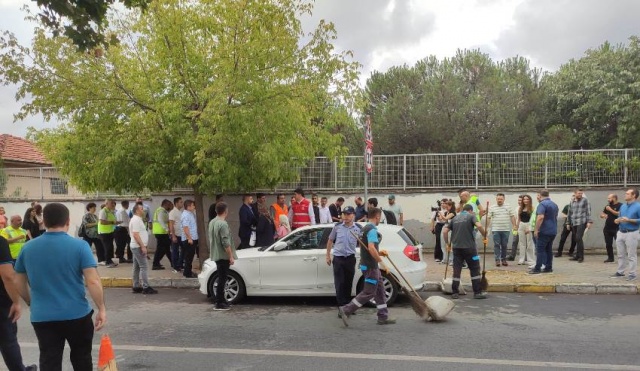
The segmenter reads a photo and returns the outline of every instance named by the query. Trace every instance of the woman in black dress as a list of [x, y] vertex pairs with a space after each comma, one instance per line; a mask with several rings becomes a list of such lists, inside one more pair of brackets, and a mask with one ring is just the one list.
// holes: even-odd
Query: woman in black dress
[[31, 240], [36, 238], [41, 235], [39, 224], [36, 215], [36, 208], [28, 208], [25, 214], [23, 219], [22, 228], [27, 231], [27, 240]]

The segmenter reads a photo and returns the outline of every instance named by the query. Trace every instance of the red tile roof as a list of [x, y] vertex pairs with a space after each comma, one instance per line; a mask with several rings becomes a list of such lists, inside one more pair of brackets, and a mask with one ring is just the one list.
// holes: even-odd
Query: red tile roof
[[2, 134], [0, 137], [0, 156], [3, 161], [19, 162], [24, 163], [34, 164], [51, 165], [51, 162], [47, 160], [40, 150], [36, 147], [34, 143], [22, 138], [7, 134]]

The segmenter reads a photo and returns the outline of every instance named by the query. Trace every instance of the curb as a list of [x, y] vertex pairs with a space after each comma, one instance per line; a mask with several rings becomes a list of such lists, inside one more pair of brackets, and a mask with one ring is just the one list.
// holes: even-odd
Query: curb
[[[614, 294], [633, 295], [640, 294], [640, 285], [628, 284], [604, 284], [582, 283], [535, 284], [531, 283], [512, 284], [506, 283], [495, 283], [489, 285], [487, 292], [520, 293], [553, 293], [590, 295], [597, 294], [601, 295], [610, 294]], [[439, 281], [426, 281], [422, 291], [429, 292], [441, 292]], [[463, 283], [460, 285], [468, 291], [472, 291], [470, 283]]]
[[[182, 278], [149, 278], [149, 285], [155, 288], [199, 288], [200, 286], [198, 279]], [[101, 277], [102, 286], [105, 288], [131, 288], [133, 285], [132, 278], [121, 278]]]

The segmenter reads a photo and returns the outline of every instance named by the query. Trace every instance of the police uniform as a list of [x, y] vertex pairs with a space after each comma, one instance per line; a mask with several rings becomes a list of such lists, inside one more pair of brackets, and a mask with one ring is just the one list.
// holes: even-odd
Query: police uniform
[[355, 273], [356, 258], [355, 255], [358, 242], [356, 238], [353, 234], [360, 235], [360, 227], [354, 223], [349, 227], [343, 222], [334, 226], [329, 236], [329, 240], [333, 242], [332, 263], [337, 302], [339, 306], [346, 305], [351, 299], [352, 285]]

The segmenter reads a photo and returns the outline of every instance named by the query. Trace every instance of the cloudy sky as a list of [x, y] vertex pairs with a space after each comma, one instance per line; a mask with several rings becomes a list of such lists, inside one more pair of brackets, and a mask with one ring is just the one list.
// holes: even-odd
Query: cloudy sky
[[[528, 57], [534, 66], [553, 71], [569, 59], [581, 57], [586, 49], [596, 47], [607, 40], [615, 44], [624, 42], [632, 35], [640, 35], [640, 1], [636, 0], [317, 0], [313, 16], [302, 21], [309, 30], [321, 18], [335, 23], [338, 34], [337, 47], [342, 50], [353, 50], [356, 59], [363, 65], [361, 81], [364, 83], [373, 70], [383, 71], [394, 65], [409, 64], [432, 54], [442, 58], [452, 56], [457, 49], [478, 48], [497, 60], [517, 55]], [[34, 117], [22, 122], [13, 122], [13, 114], [18, 111], [20, 103], [14, 102], [15, 87], [0, 85], [0, 132], [23, 136], [28, 126], [39, 128], [52, 126], [56, 123], [44, 123], [40, 117]], [[21, 8], [31, 0], [0, 0], [0, 29], [12, 31], [24, 42], [28, 44], [33, 26], [25, 22]]]

